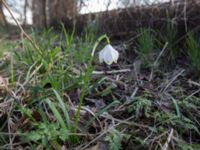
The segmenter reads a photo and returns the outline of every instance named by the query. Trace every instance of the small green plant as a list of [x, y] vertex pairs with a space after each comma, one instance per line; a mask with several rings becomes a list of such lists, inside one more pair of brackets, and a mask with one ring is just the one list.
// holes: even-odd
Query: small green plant
[[152, 31], [153, 30], [147, 29], [143, 29], [143, 28], [138, 31], [139, 36], [137, 40], [138, 52], [139, 56], [143, 59], [145, 65], [148, 66], [153, 63], [152, 57], [151, 57], [153, 50], [154, 52], [155, 44], [155, 37]]
[[[55, 121], [52, 121], [49, 117], [44, 111], [42, 107], [40, 106], [37, 110], [41, 117], [41, 121], [36, 121], [33, 115], [33, 113], [30, 109], [23, 107], [21, 108], [21, 112], [26, 116], [29, 118], [32, 123], [33, 129], [29, 132], [27, 132], [25, 138], [22, 137], [23, 142], [24, 141], [28, 140], [38, 144], [42, 144], [42, 146], [46, 148], [51, 147], [57, 148], [55, 149], [61, 148], [61, 146], [58, 141], [67, 142], [65, 141], [73, 142], [73, 139], [78, 137], [74, 136], [70, 136], [68, 133], [72, 130], [72, 125], [71, 125], [67, 107], [66, 106], [59, 93], [55, 90], [53, 90], [53, 94], [54, 94], [57, 101], [53, 102], [49, 98], [45, 99], [42, 105], [47, 105], [50, 109], [53, 115], [52, 115], [55, 119]], [[48, 144], [51, 143], [50, 145]]]
[[159, 126], [160, 124], [164, 126], [165, 125], [170, 125], [174, 127], [175, 129], [176, 127], [178, 131], [179, 130], [180, 133], [186, 132], [187, 130], [196, 131], [194, 132], [199, 133], [199, 131], [197, 127], [196, 125], [195, 127], [195, 122], [184, 116], [178, 117], [175, 113], [171, 112], [159, 112], [157, 111], [153, 113], [153, 117], [159, 122]]
[[187, 50], [189, 58], [190, 61], [193, 68], [196, 73], [200, 73], [200, 58], [199, 60], [200, 56], [200, 45], [198, 41], [199, 40], [196, 40], [194, 35], [190, 32], [189, 31], [186, 42], [187, 46]]
[[108, 141], [109, 145], [109, 150], [118, 150], [122, 149], [121, 144], [123, 137], [123, 135], [117, 130], [116, 129], [112, 129], [112, 131], [106, 136], [105, 140]]
[[145, 114], [144, 115], [145, 117], [149, 117], [151, 115], [151, 111], [152, 103], [151, 101], [145, 98], [141, 97], [136, 97], [133, 103], [129, 105], [128, 110], [130, 112], [134, 112], [134, 113], [138, 119], [141, 115]]
[[47, 124], [43, 123], [39, 123], [35, 125], [36, 130], [34, 131], [29, 132], [26, 137], [26, 140], [36, 143], [46, 148], [48, 148], [53, 147], [57, 149], [61, 148], [61, 146], [59, 145], [57, 140], [60, 139], [64, 140], [65, 139], [68, 137], [67, 133], [60, 128], [59, 127], [57, 124], [53, 124], [51, 123]]
[[179, 139], [178, 148], [181, 150], [199, 150], [200, 148], [200, 144], [193, 144], [191, 145], [187, 143], [182, 139]]

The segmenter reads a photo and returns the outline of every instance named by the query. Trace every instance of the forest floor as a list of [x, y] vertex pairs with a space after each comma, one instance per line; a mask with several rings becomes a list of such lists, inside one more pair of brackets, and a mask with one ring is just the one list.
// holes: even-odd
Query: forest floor
[[[200, 149], [200, 84], [199, 76], [200, 66], [200, 45], [194, 34], [188, 34], [185, 45], [182, 47], [175, 45], [176, 41], [174, 32], [167, 32], [168, 34], [159, 34], [147, 29], [139, 30], [138, 36], [126, 41], [111, 41], [111, 45], [119, 52], [119, 62], [108, 65], [99, 62], [98, 57], [98, 53], [107, 43], [105, 39], [100, 42], [101, 37], [93, 31], [88, 31], [77, 37], [63, 28], [59, 33], [53, 30], [35, 31], [30, 32], [31, 38], [38, 47], [38, 49], [33, 46], [27, 39], [13, 38], [8, 38], [3, 33], [0, 42], [0, 136], [0, 149], [62, 149], [113, 150], [146, 150], [196, 150]], [[96, 44], [94, 58], [90, 55]]]

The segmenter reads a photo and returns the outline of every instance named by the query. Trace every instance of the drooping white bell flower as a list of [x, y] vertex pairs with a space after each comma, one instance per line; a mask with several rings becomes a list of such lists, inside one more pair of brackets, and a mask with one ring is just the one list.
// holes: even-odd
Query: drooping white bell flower
[[109, 65], [111, 65], [114, 61], [116, 64], [119, 57], [119, 52], [113, 48], [110, 44], [106, 45], [99, 53], [99, 59], [100, 63], [104, 62]]

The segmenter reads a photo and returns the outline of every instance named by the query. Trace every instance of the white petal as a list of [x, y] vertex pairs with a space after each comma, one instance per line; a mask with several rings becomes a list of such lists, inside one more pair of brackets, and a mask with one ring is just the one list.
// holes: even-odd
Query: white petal
[[105, 63], [108, 63], [106, 64], [111, 65], [114, 59], [114, 54], [112, 48], [109, 46], [105, 47], [108, 49], [105, 49], [103, 56]]
[[113, 61], [113, 57], [114, 58], [112, 54], [105, 53], [104, 57], [102, 58], [104, 58], [104, 62], [109, 65], [111, 65]]
[[109, 43], [108, 45], [107, 45], [100, 51], [99, 55], [99, 59], [100, 63], [104, 61], [106, 64], [111, 65], [114, 61], [116, 64], [119, 57], [119, 52], [114, 49]]
[[102, 49], [99, 53], [99, 62], [102, 63], [103, 61], [103, 57], [104, 49]]
[[112, 51], [113, 58], [112, 62], [118, 63], [117, 62], [117, 61], [119, 57], [119, 52], [116, 50], [110, 45], [109, 46], [110, 51]]
[[118, 51], [114, 51], [115, 54], [114, 61], [116, 64], [119, 57], [119, 52]]
[[105, 49], [111, 51], [117, 51], [109, 44], [107, 45], [106, 45]]

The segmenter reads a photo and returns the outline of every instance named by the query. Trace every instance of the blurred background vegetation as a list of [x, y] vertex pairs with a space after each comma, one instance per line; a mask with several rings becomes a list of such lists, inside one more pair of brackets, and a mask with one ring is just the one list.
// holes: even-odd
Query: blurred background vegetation
[[[197, 27], [200, 22], [197, 16], [199, 13], [199, 0], [41, 0], [7, 0], [7, 2], [13, 12], [15, 16], [21, 24], [25, 27], [34, 27], [39, 29], [46, 28], [54, 27], [55, 29], [60, 27], [60, 22], [64, 23], [65, 27], [69, 30], [76, 28], [76, 32], [79, 33], [83, 32], [87, 27], [93, 28], [100, 33], [106, 33], [113, 37], [131, 37], [137, 34], [137, 28], [151, 28], [159, 31], [164, 30], [168, 27], [169, 31], [173, 31], [169, 28], [179, 29], [176, 31], [179, 38], [188, 31]], [[13, 25], [15, 24], [9, 13], [1, 3], [0, 6], [0, 27], [8, 27], [8, 25]]]

